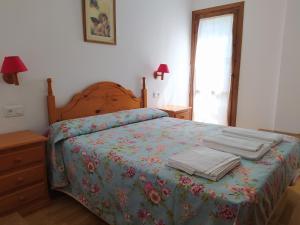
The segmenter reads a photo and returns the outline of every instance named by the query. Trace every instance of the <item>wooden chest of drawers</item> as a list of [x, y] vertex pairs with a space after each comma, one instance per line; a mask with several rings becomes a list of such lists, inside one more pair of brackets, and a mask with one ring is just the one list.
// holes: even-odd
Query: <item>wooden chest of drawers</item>
[[191, 107], [175, 106], [169, 105], [167, 106], [158, 107], [158, 109], [162, 110], [168, 113], [170, 117], [181, 119], [190, 120], [192, 119], [191, 112], [192, 114]]
[[17, 132], [0, 135], [0, 215], [1, 215], [15, 211], [25, 214], [29, 213], [47, 204], [49, 200], [48, 193], [48, 189], [46, 172], [45, 153], [45, 146], [46, 138], [30, 131], [20, 131], [22, 132]]

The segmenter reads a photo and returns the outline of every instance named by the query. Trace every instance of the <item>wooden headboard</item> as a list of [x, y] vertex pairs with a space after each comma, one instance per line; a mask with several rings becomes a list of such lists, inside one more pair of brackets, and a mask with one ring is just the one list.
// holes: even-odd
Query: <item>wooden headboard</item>
[[118, 111], [125, 110], [141, 108], [147, 107], [147, 98], [146, 79], [147, 78], [143, 77], [141, 96], [140, 98], [135, 97], [132, 91], [127, 89], [116, 83], [110, 82], [102, 82], [96, 83], [90, 86], [83, 91], [74, 95], [70, 102], [64, 106], [60, 108], [56, 107], [55, 98], [52, 87], [52, 79], [50, 78], [47, 79], [48, 87], [48, 98], [47, 96], [48, 109], [49, 125], [59, 121], [89, 116], [104, 114]]

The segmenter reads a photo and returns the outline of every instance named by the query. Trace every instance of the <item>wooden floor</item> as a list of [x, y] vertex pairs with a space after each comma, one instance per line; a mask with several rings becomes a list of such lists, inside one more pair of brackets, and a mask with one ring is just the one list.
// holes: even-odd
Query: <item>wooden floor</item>
[[101, 220], [101, 219], [97, 217], [80, 204], [71, 198], [67, 196], [58, 197], [51, 201], [50, 205], [42, 209], [41, 209], [36, 212], [25, 217], [24, 218], [28, 225], [108, 225]]
[[24, 220], [19, 213], [13, 213], [9, 215], [7, 215], [5, 216], [0, 218], [0, 225], [28, 225], [28, 223]]

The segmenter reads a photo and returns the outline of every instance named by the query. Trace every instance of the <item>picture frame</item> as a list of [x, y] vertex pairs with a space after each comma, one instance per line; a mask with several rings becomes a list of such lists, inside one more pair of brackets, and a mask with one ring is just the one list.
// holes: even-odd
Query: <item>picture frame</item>
[[116, 0], [82, 0], [82, 8], [84, 40], [86, 42], [99, 43], [104, 44], [115, 45], [117, 44], [116, 37]]

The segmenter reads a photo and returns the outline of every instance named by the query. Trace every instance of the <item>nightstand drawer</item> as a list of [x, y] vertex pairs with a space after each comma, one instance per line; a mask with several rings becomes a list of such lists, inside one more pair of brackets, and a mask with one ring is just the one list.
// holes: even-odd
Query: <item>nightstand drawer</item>
[[175, 118], [181, 119], [190, 120], [190, 112], [188, 111], [184, 112], [183, 112], [175, 114]]
[[45, 144], [48, 138], [30, 131], [18, 131], [13, 133], [0, 134], [0, 215], [11, 212], [16, 210], [24, 215], [32, 212], [46, 205], [49, 201], [45, 157]]
[[0, 214], [2, 214], [8, 212], [26, 205], [27, 204], [35, 200], [41, 199], [47, 197], [47, 192], [46, 187], [44, 183], [41, 183], [28, 188], [10, 195], [4, 196], [0, 198]]
[[34, 183], [42, 182], [45, 178], [45, 165], [42, 164], [42, 165], [34, 167], [17, 172], [2, 176], [0, 176], [0, 195], [4, 193], [11, 192]]
[[44, 161], [44, 153], [45, 155], [43, 144], [38, 144], [40, 145], [26, 146], [18, 151], [12, 150], [14, 152], [0, 155], [0, 173], [5, 171], [22, 167], [36, 162], [43, 161]]

